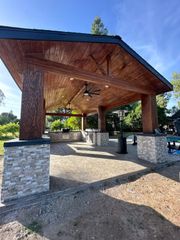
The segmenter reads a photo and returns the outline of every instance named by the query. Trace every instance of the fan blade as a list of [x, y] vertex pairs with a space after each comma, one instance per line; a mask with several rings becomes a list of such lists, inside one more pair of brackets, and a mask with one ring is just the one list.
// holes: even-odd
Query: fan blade
[[102, 90], [98, 89], [96, 90], [90, 91], [93, 92], [100, 92]]
[[101, 95], [98, 93], [92, 92], [94, 93], [90, 93], [90, 95]]
[[89, 87], [88, 92], [91, 92], [92, 90], [92, 88], [90, 88]]

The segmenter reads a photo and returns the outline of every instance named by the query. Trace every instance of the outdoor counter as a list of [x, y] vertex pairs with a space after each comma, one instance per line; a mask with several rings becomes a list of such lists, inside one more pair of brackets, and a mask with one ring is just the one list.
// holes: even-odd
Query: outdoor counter
[[50, 138], [51, 142], [55, 143], [56, 142], [60, 142], [75, 141], [80, 141], [82, 140], [82, 136], [81, 131], [74, 131], [64, 132], [60, 131], [58, 132], [49, 132], [48, 135]]

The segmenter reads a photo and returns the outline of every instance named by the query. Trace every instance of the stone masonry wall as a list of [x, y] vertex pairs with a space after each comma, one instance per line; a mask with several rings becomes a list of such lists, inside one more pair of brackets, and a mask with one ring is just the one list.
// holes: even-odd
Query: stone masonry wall
[[168, 154], [168, 150], [167, 145], [166, 136], [144, 135], [138, 135], [137, 138], [137, 153], [139, 158], [153, 163], [160, 163], [169, 161], [178, 160], [179, 156]]
[[96, 133], [97, 135], [97, 145], [100, 146], [107, 146], [109, 142], [109, 133], [107, 132], [100, 132]]
[[71, 131], [66, 133], [60, 132], [51, 132], [48, 134], [51, 140], [51, 142], [55, 143], [58, 142], [74, 141], [81, 141], [82, 139], [82, 135], [81, 131]]
[[8, 200], [17, 198], [25, 196], [32, 194], [43, 192], [49, 190], [49, 168], [50, 148], [50, 144], [40, 144], [36, 145], [18, 146], [9, 147], [5, 147], [4, 160], [4, 165], [2, 181], [1, 198], [1, 202]]

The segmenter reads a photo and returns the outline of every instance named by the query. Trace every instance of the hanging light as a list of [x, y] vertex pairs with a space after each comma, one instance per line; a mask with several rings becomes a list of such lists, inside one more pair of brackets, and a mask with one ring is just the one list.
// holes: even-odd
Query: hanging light
[[70, 103], [68, 103], [68, 107], [66, 109], [67, 111], [71, 111], [71, 107]]

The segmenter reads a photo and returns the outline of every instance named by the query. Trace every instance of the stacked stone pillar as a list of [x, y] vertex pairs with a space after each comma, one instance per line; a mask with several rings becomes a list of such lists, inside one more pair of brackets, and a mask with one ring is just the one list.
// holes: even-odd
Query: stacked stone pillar
[[98, 109], [98, 132], [96, 133], [94, 133], [94, 137], [96, 144], [96, 145], [100, 146], [104, 146], [108, 145], [109, 139], [109, 134], [106, 130], [106, 126], [105, 111], [103, 107], [104, 106], [99, 106]]
[[20, 140], [7, 142], [3, 145], [5, 150], [4, 157], [4, 163], [1, 193], [1, 200], [2, 202], [37, 193], [43, 192], [49, 190], [49, 169], [50, 147], [50, 143], [49, 139], [43, 139], [42, 136], [44, 128], [45, 115], [44, 92], [44, 79], [43, 72], [35, 67], [34, 66], [26, 65], [23, 76], [22, 102], [21, 109], [20, 132]]
[[143, 95], [141, 99], [142, 109], [142, 116], [143, 134], [139, 134], [137, 137], [137, 153], [139, 158], [153, 163], [161, 163], [167, 160], [167, 146], [166, 137], [163, 135], [159, 135], [155, 133], [155, 129], [159, 128], [158, 127], [158, 122], [156, 102], [156, 96], [147, 95]]

